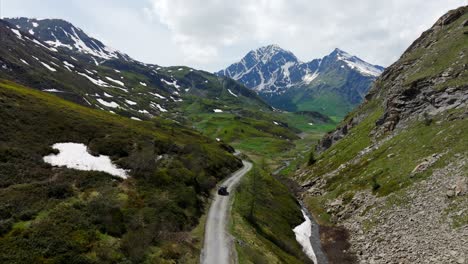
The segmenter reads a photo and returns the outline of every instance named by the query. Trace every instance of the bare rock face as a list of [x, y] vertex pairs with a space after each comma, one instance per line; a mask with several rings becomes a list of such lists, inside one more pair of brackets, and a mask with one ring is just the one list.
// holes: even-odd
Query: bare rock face
[[[416, 184], [406, 195], [399, 197], [401, 205], [393, 205], [387, 209], [390, 199], [396, 199], [397, 194], [387, 197], [376, 198], [369, 193], [364, 193], [359, 197], [367, 197], [366, 199], [358, 198], [362, 203], [358, 210], [353, 212], [351, 216], [340, 221], [350, 232], [352, 250], [356, 251], [360, 263], [466, 263], [468, 256], [466, 249], [468, 241], [468, 229], [464, 227], [455, 228], [453, 227], [459, 217], [468, 216], [468, 211], [457, 207], [468, 201], [466, 194], [466, 177], [461, 177], [462, 169], [466, 162], [462, 160], [444, 168], [436, 170], [431, 177]], [[371, 208], [365, 216], [361, 216], [367, 208]], [[448, 196], [447, 189], [451, 192]]]

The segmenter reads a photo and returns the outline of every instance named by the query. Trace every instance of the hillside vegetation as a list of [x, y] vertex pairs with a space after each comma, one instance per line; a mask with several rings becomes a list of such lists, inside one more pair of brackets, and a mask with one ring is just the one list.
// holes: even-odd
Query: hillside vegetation
[[[296, 173], [296, 179], [302, 183], [305, 190], [303, 197], [317, 220], [324, 226], [345, 227], [350, 234], [351, 250], [346, 251], [357, 256], [359, 261], [383, 263], [399, 259], [412, 263], [450, 263], [464, 258], [465, 247], [462, 237], [467, 235], [468, 215], [467, 207], [468, 159], [468, 134], [467, 130], [468, 102], [467, 70], [468, 40], [467, 30], [468, 8], [462, 7], [448, 13], [438, 20], [436, 24], [413, 43], [397, 62], [387, 69], [377, 81], [366, 98], [366, 102], [348, 116], [336, 130], [326, 135], [318, 145], [314, 160], [306, 167]], [[323, 242], [332, 248], [333, 241], [325, 230], [322, 234]], [[426, 242], [421, 244], [422, 237]]]
[[[197, 225], [206, 205], [209, 193], [218, 181], [241, 166], [241, 162], [225, 150], [224, 146], [170, 121], [155, 118], [148, 122], [134, 121], [98, 110], [93, 110], [62, 100], [57, 97], [3, 80], [0, 84], [0, 169], [1, 173], [0, 192], [0, 263], [154, 263], [193, 262], [199, 256], [199, 237], [192, 236], [191, 231]], [[102, 172], [84, 171], [53, 167], [43, 162], [42, 157], [53, 152], [51, 145], [58, 142], [74, 142], [86, 144], [93, 154], [107, 155], [121, 167], [130, 170], [130, 176], [126, 181]]]

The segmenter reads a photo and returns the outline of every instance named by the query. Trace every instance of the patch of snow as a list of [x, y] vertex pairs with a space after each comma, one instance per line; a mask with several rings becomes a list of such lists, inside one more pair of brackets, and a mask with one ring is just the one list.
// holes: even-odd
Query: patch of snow
[[28, 32], [32, 35], [34, 35], [36, 33], [32, 30], [34, 29], [30, 29]]
[[273, 120], [273, 124], [278, 125], [280, 125], [278, 122], [274, 121]]
[[116, 52], [112, 51], [110, 48], [106, 47], [103, 49], [99, 47], [98, 49], [93, 49], [87, 46], [85, 42], [80, 38], [76, 32], [74, 27], [72, 27], [73, 34], [68, 34], [68, 33], [64, 31], [68, 37], [69, 36], [74, 42], [74, 47], [79, 51], [83, 53], [85, 53], [98, 57], [106, 59], [117, 58]]
[[156, 108], [160, 110], [162, 112], [169, 112], [159, 104], [155, 104]]
[[295, 65], [295, 62], [286, 62], [285, 64], [281, 66], [282, 71], [285, 78], [290, 80], [290, 75], [289, 68], [294, 65]]
[[217, 113], [221, 113], [224, 112], [220, 109], [213, 109], [213, 112]]
[[216, 141], [219, 142], [222, 140], [220, 138], [216, 138]]
[[122, 86], [124, 86], [126, 85], [122, 82], [118, 80], [113, 79], [109, 77], [105, 77], [106, 79], [115, 83]]
[[183, 69], [184, 68], [179, 68], [178, 71], [182, 71]]
[[94, 74], [93, 72], [86, 69], [85, 70], [86, 72], [91, 75], [95, 75]]
[[143, 82], [140, 82], [140, 85], [147, 87], [147, 84]]
[[107, 107], [115, 108], [120, 107], [117, 103], [113, 102], [108, 102], [104, 100], [99, 98], [100, 99], [97, 99], [98, 102], [103, 105]]
[[136, 117], [131, 117], [130, 119], [138, 121], [142, 121], [142, 120]]
[[315, 124], [311, 123], [308, 123], [308, 125], [313, 126]]
[[311, 238], [312, 223], [308, 216], [307, 215], [304, 210], [301, 210], [303, 215], [305, 219], [305, 222], [297, 226], [293, 229], [297, 241], [302, 247], [305, 254], [315, 263], [317, 263], [317, 259], [314, 252], [311, 242]]
[[137, 103], [133, 101], [129, 100], [126, 99], [125, 102], [130, 105], [137, 105]]
[[66, 61], [63, 61], [63, 63], [67, 69], [71, 71], [72, 68], [74, 68], [76, 67], [72, 64]]
[[75, 72], [78, 74], [84, 77], [85, 77], [94, 84], [102, 87], [108, 87], [109, 85], [109, 84], [99, 79], [97, 80], [91, 77], [84, 73], [79, 72]]
[[117, 73], [121, 73], [121, 71], [115, 69], [113, 70]]
[[45, 89], [41, 91], [47, 92], [62, 93], [64, 92], [56, 89]]
[[161, 99], [167, 100], [167, 98], [157, 93], [153, 92], [149, 92], [149, 94], [150, 94], [157, 97]]
[[27, 65], [29, 65], [29, 63], [22, 59], [20, 59], [21, 62]]
[[151, 114], [146, 110], [138, 110], [139, 113], [146, 114]]
[[39, 26], [39, 24], [35, 22], [32, 22], [32, 26], [35, 28]]
[[317, 71], [312, 74], [309, 73], [304, 76], [303, 79], [304, 83], [309, 84], [320, 75], [319, 74]]
[[168, 85], [172, 86], [177, 89], [180, 89], [178, 88], [181, 86], [177, 85], [177, 80], [175, 80], [172, 82], [166, 81], [165, 79], [161, 78], [161, 81]]
[[239, 96], [235, 94], [229, 89], [228, 88], [228, 92], [235, 97], [237, 97]]
[[11, 30], [17, 37], [18, 38], [22, 40], [22, 35], [19, 30], [15, 29], [11, 29]]
[[104, 155], [94, 156], [88, 153], [86, 145], [78, 143], [57, 143], [52, 146], [55, 149], [59, 150], [59, 154], [53, 154], [43, 157], [43, 161], [54, 166], [64, 166], [68, 168], [86, 171], [102, 171], [118, 177], [124, 178], [124, 179], [128, 177], [128, 170], [120, 169], [114, 165], [109, 157]]
[[109, 94], [108, 95], [105, 91], [104, 93], [104, 96], [110, 98], [114, 97], [113, 96]]
[[47, 64], [41, 61], [40, 62], [41, 64], [49, 70], [53, 72], [54, 72], [58, 71]]
[[71, 45], [65, 44], [59, 41], [58, 39], [52, 31], [51, 35], [55, 38], [55, 41], [45, 41], [46, 44], [47, 42], [47, 44], [56, 48], [59, 47], [65, 47], [71, 50], [73, 50], [73, 47]]

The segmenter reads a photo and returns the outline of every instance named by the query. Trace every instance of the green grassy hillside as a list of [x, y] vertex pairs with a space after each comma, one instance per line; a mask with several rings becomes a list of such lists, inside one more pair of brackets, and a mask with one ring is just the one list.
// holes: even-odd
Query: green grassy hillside
[[[55, 96], [27, 88], [8, 81], [0, 81], [0, 169], [1, 173], [0, 192], [0, 263], [171, 263], [176, 262], [189, 263], [197, 259], [199, 254], [198, 243], [201, 238], [191, 235], [191, 230], [197, 225], [206, 205], [208, 194], [218, 181], [242, 165], [240, 161], [224, 150], [222, 145], [172, 122], [157, 118], [149, 122], [134, 121], [102, 111], [89, 109], [63, 100]], [[87, 172], [64, 168], [54, 168], [42, 161], [42, 157], [52, 152], [51, 145], [58, 142], [74, 142], [86, 144], [92, 153], [107, 155], [122, 168], [129, 169], [131, 177], [125, 180], [100, 172]]]
[[[447, 249], [462, 250], [463, 246], [449, 241], [439, 244], [443, 237], [466, 236], [465, 228], [468, 224], [466, 185], [468, 170], [467, 158], [468, 140], [467, 102], [468, 94], [466, 63], [468, 36], [466, 32], [468, 15], [466, 7], [462, 7], [443, 16], [436, 24], [413, 43], [397, 62], [387, 69], [377, 81], [367, 97], [367, 101], [346, 117], [335, 132], [329, 133], [319, 144], [318, 152], [309, 164], [297, 172], [295, 176], [305, 187], [304, 200], [320, 224], [327, 226], [345, 226], [350, 233], [351, 250], [346, 251], [355, 254], [360, 262], [366, 263], [377, 260], [378, 256], [385, 256], [379, 260], [385, 262], [397, 258], [406, 258], [416, 263], [437, 262], [449, 262], [449, 258], [428, 258], [429, 252], [438, 251], [443, 256], [448, 254]], [[415, 238], [425, 230], [438, 230], [423, 234], [429, 246], [422, 246]], [[389, 241], [400, 252], [393, 252], [388, 247]], [[400, 236], [404, 239], [391, 240], [395, 236]], [[416, 212], [422, 216], [415, 216]]]

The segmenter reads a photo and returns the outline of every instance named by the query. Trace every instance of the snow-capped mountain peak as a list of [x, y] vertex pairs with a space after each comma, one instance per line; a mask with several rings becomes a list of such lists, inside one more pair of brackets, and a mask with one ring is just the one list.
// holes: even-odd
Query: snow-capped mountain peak
[[357, 57], [337, 48], [329, 55], [336, 58], [336, 60], [344, 62], [350, 68], [358, 71], [364, 75], [376, 77], [380, 75], [383, 71], [384, 68], [380, 66], [370, 64]]
[[128, 56], [113, 49], [107, 46], [98, 40], [89, 36], [81, 29], [66, 21], [59, 19], [34, 19], [21, 17], [19, 18], [6, 18], [5, 20], [16, 26], [17, 29], [27, 32], [54, 48], [63, 48], [89, 55], [96, 59], [102, 59], [106, 60], [120, 58], [128, 58]]
[[[366, 93], [372, 81], [383, 71], [383, 67], [370, 64], [357, 57], [337, 48], [328, 55], [308, 62], [302, 62], [291, 52], [283, 49], [277, 45], [270, 45], [250, 51], [240, 62], [233, 64], [224, 70], [220, 70], [217, 74], [221, 76], [227, 76], [240, 82], [255, 91], [273, 106], [285, 109], [294, 109], [295, 102], [290, 102], [298, 99], [297, 93], [304, 97], [313, 90], [322, 91], [329, 88], [331, 94], [336, 93], [345, 98], [343, 103], [348, 103], [352, 105], [360, 102]], [[288, 99], [280, 98], [281, 97], [288, 97]]]

